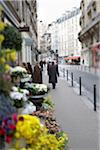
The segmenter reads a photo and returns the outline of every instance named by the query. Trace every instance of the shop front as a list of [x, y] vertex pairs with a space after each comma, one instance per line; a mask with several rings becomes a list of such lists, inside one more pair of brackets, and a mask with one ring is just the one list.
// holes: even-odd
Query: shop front
[[100, 68], [100, 42], [97, 43], [91, 46], [92, 54], [92, 66], [96, 68]]

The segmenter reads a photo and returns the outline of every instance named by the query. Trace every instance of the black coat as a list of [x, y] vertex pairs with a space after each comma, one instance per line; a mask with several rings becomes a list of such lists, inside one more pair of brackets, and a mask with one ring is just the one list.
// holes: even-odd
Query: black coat
[[57, 83], [57, 74], [59, 77], [58, 69], [58, 65], [50, 65], [49, 68], [48, 73], [49, 71], [49, 83]]

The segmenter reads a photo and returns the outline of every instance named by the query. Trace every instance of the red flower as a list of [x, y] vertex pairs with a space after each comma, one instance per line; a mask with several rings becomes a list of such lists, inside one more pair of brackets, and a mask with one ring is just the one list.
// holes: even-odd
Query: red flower
[[0, 136], [1, 136], [5, 134], [5, 130], [1, 128], [0, 129]]
[[6, 136], [6, 139], [5, 139], [8, 144], [11, 143], [11, 142], [13, 138], [13, 136]]
[[10, 124], [9, 127], [10, 129], [15, 130], [16, 128], [17, 127], [13, 124]]

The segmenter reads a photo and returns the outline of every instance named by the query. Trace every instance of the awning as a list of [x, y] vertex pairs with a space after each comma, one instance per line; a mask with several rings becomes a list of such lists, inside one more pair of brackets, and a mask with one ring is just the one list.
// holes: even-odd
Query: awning
[[68, 56], [70, 57], [65, 57], [64, 60], [77, 60], [81, 57], [79, 56]]

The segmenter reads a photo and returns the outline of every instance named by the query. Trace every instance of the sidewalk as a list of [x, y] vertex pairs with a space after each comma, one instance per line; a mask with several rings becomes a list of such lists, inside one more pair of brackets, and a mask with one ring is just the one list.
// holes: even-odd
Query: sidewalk
[[[94, 110], [89, 109], [87, 105], [83, 102], [82, 97], [77, 95], [71, 87], [69, 87], [69, 86], [65, 80], [59, 79], [59, 83], [57, 85], [56, 89], [54, 90], [51, 89], [49, 95], [51, 95], [53, 100], [55, 104], [55, 111], [56, 117], [61, 126], [62, 130], [64, 130], [67, 134], [68, 132], [70, 143], [69, 142], [70, 147], [70, 150], [99, 150], [99, 136], [98, 117], [98, 113], [93, 111]], [[44, 81], [47, 85], [47, 76], [44, 77]]]
[[95, 68], [82, 65], [71, 65], [63, 64], [59, 64], [60, 69], [61, 68], [70, 69], [74, 70], [72, 69], [77, 70], [79, 70], [80, 71], [89, 73], [100, 77], [100, 68]]

